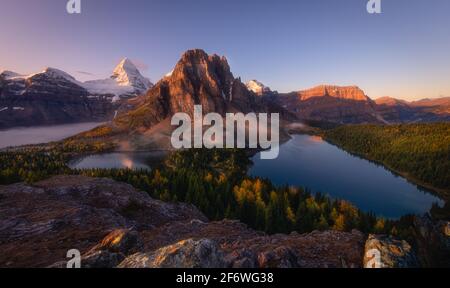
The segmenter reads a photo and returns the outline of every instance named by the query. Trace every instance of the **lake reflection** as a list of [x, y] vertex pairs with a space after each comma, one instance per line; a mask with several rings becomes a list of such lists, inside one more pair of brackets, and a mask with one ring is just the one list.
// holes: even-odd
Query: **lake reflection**
[[366, 160], [354, 156], [324, 141], [319, 137], [303, 135], [294, 135], [292, 140], [280, 146], [280, 156], [274, 160], [261, 160], [259, 154], [253, 157], [254, 166], [249, 171], [250, 175], [268, 178], [277, 185], [283, 185], [287, 184], [307, 187], [314, 192], [328, 193], [331, 197], [348, 200], [363, 210], [370, 211], [389, 218], [396, 218], [411, 213], [424, 213], [428, 211], [434, 202], [443, 203], [437, 198], [421, 190], [403, 178], [394, 175], [384, 168]]
[[157, 151], [155, 152], [121, 152], [102, 154], [92, 155], [75, 161], [69, 166], [74, 169], [89, 169], [96, 168], [107, 169], [116, 168], [120, 169], [125, 168], [138, 170], [143, 169], [151, 170], [151, 164], [157, 162], [164, 157], [165, 153]]

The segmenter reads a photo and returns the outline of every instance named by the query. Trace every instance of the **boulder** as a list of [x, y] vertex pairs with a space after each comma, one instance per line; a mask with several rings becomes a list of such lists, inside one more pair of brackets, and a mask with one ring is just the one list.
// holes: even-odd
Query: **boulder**
[[432, 219], [430, 215], [427, 214], [420, 217], [415, 217], [414, 220], [415, 236], [418, 249], [418, 256], [423, 266], [428, 267], [450, 267], [450, 221], [441, 221]]
[[382, 235], [371, 235], [370, 234], [365, 246], [364, 265], [365, 268], [412, 268], [419, 267], [419, 263], [415, 253], [410, 245], [405, 241], [396, 240], [394, 238]]
[[114, 268], [130, 254], [138, 252], [143, 246], [141, 241], [140, 241], [138, 232], [130, 229], [119, 229], [113, 231], [104, 238], [100, 243], [95, 246], [85, 255], [83, 255], [81, 262], [83, 268]]
[[298, 257], [291, 247], [281, 246], [271, 250], [262, 252], [258, 256], [258, 267], [263, 268], [295, 268], [299, 266], [297, 261]]
[[224, 255], [215, 242], [208, 239], [194, 240], [188, 239], [169, 246], [164, 247], [150, 253], [137, 253], [125, 259], [118, 267], [121, 268], [223, 268], [226, 266], [223, 260]]

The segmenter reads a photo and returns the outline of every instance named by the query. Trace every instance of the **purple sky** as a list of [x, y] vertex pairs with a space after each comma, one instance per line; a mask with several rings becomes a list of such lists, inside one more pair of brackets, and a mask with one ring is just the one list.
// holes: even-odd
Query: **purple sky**
[[283, 92], [308, 88], [317, 84], [358, 85], [371, 97], [391, 96], [410, 100], [450, 95], [450, 0], [382, 0], [383, 15], [369, 15], [366, 11], [366, 0], [191, 0], [82, 0], [82, 15], [68, 15], [65, 10], [66, 0], [0, 0], [0, 68], [25, 73], [37, 72], [48, 66], [65, 70], [80, 80], [106, 78], [122, 57], [129, 57], [155, 82], [172, 69], [182, 52], [191, 48], [202, 48], [208, 52], [227, 56], [235, 76], [241, 76], [244, 80], [257, 79], [274, 89]]

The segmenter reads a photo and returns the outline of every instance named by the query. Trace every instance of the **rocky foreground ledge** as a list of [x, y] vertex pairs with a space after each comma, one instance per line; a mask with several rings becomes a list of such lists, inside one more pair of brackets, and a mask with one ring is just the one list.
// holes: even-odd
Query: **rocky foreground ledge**
[[240, 222], [227, 220], [212, 223], [192, 205], [160, 202], [126, 184], [107, 179], [91, 178], [80, 176], [57, 176], [32, 185], [20, 184], [0, 187], [0, 267], [65, 267], [67, 250], [78, 249], [82, 255], [82, 267], [88, 268], [101, 267], [142, 268], [177, 267], [234, 267], [238, 268], [299, 267], [363, 267], [370, 259], [364, 259], [365, 252], [375, 247], [381, 251], [383, 260], [391, 267], [413, 267], [419, 265], [409, 243], [373, 235], [369, 236], [355, 230], [350, 233], [334, 231], [314, 232], [308, 234], [268, 235], [252, 230]]

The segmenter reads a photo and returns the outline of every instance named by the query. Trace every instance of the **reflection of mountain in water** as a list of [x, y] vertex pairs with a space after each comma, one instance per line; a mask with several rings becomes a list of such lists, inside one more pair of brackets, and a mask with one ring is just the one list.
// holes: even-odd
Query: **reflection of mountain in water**
[[102, 154], [92, 155], [82, 158], [76, 160], [71, 163], [70, 167], [74, 169], [94, 169], [92, 168], [110, 169], [114, 168], [121, 169], [125, 168], [130, 169], [134, 169], [138, 170], [140, 169], [151, 170], [151, 167], [158, 163], [164, 156], [166, 153], [158, 151], [156, 152], [121, 152]]

